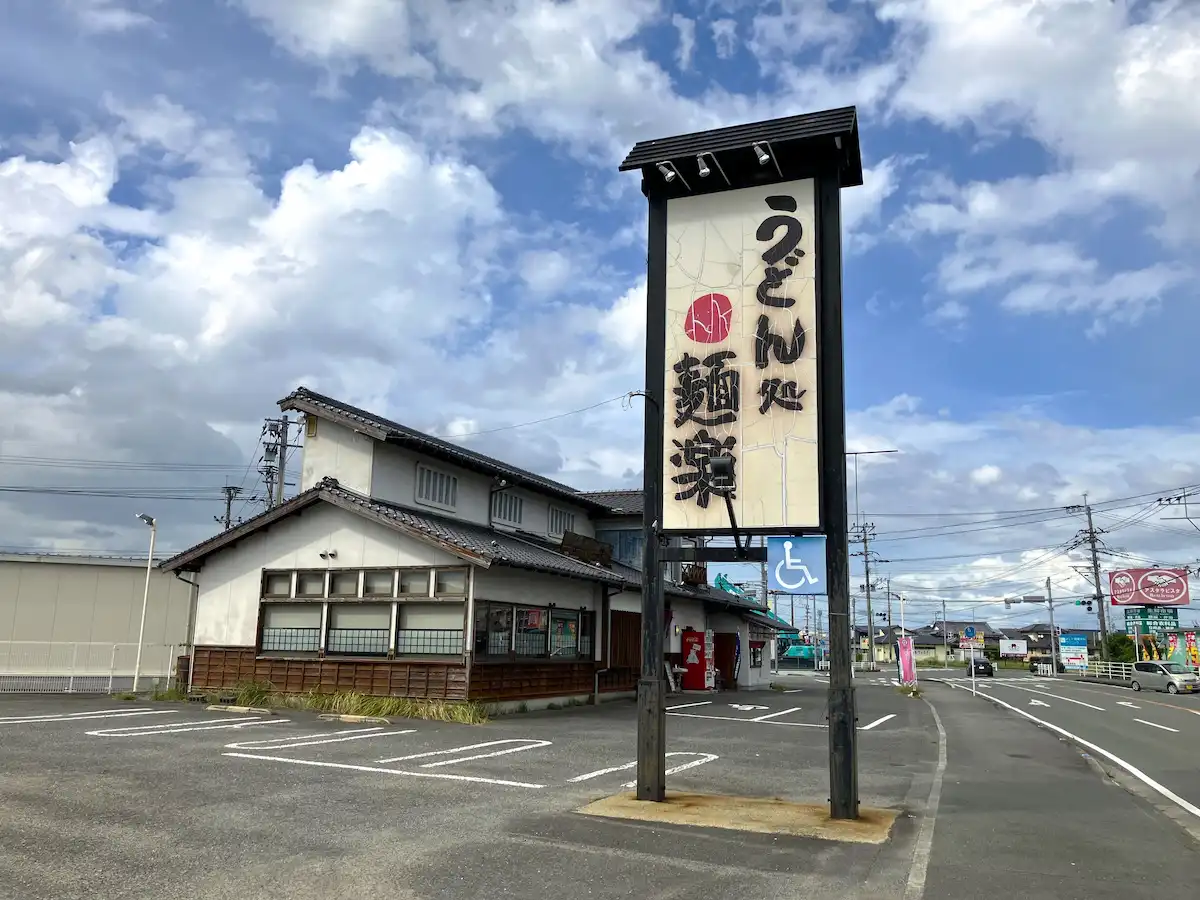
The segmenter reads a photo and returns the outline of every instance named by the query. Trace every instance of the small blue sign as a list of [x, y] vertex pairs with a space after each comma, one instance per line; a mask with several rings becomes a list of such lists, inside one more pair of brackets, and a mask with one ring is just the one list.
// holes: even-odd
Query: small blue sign
[[768, 590], [800, 595], [826, 594], [826, 538], [822, 536], [791, 536], [787, 537], [769, 537], [767, 543], [767, 568]]
[[976, 629], [972, 626], [968, 626], [964, 629], [963, 636], [968, 639], [972, 639], [976, 637]]

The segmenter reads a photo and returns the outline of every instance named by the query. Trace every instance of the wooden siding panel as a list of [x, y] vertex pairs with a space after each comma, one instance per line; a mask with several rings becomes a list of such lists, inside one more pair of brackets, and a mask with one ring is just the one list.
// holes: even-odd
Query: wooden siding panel
[[585, 694], [591, 694], [595, 688], [596, 663], [590, 662], [569, 663], [564, 662], [520, 662], [516, 663], [488, 663], [475, 665], [470, 674], [470, 699], [488, 701], [532, 699]]
[[461, 700], [466, 698], [466, 669], [461, 663], [407, 660], [381, 661], [342, 659], [335, 660], [258, 658], [253, 647], [196, 647], [192, 664], [192, 687], [197, 691], [228, 690], [249, 682], [269, 682], [277, 690], [288, 693], [352, 691], [371, 695], [409, 697], [417, 699], [440, 699]]

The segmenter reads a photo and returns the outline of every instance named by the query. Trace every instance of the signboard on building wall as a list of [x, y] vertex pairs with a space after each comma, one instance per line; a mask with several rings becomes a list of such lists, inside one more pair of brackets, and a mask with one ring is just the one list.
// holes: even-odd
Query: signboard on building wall
[[812, 179], [669, 200], [667, 210], [667, 235], [663, 529], [669, 531], [727, 530], [730, 526], [724, 481], [714, 477], [710, 462], [715, 456], [732, 459], [732, 503], [739, 528], [788, 530], [819, 528], [816, 295], [815, 191]]
[[1028, 653], [1027, 644], [1027, 640], [1018, 640], [1002, 639], [1000, 642], [1000, 656], [1025, 657]]
[[1190, 594], [1187, 570], [1182, 568], [1136, 568], [1109, 572], [1109, 592], [1113, 606], [1186, 606], [1190, 604]]

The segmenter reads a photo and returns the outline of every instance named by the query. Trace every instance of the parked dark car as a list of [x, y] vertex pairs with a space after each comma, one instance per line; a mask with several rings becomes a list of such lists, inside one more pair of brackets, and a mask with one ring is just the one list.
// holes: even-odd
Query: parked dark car
[[[973, 674], [976, 676], [994, 677], [995, 673], [994, 667], [991, 661], [985, 658], [976, 658], [968, 665], [974, 669]], [[970, 667], [967, 672], [970, 674]]]
[[[1032, 660], [1029, 665], [1029, 672], [1036, 674], [1038, 670], [1038, 666], [1044, 664], [1049, 665], [1050, 660], [1045, 658]], [[1066, 672], [1064, 664], [1059, 660], [1057, 663], [1057, 672], [1061, 674]]]

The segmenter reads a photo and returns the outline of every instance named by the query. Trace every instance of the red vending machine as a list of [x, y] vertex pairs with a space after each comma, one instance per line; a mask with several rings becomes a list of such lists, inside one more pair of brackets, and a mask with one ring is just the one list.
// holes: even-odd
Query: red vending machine
[[686, 630], [681, 633], [681, 645], [682, 665], [686, 670], [681, 677], [681, 686], [683, 690], [700, 691], [704, 690], [710, 685], [706, 685], [706, 671], [709, 665], [704, 632]]

